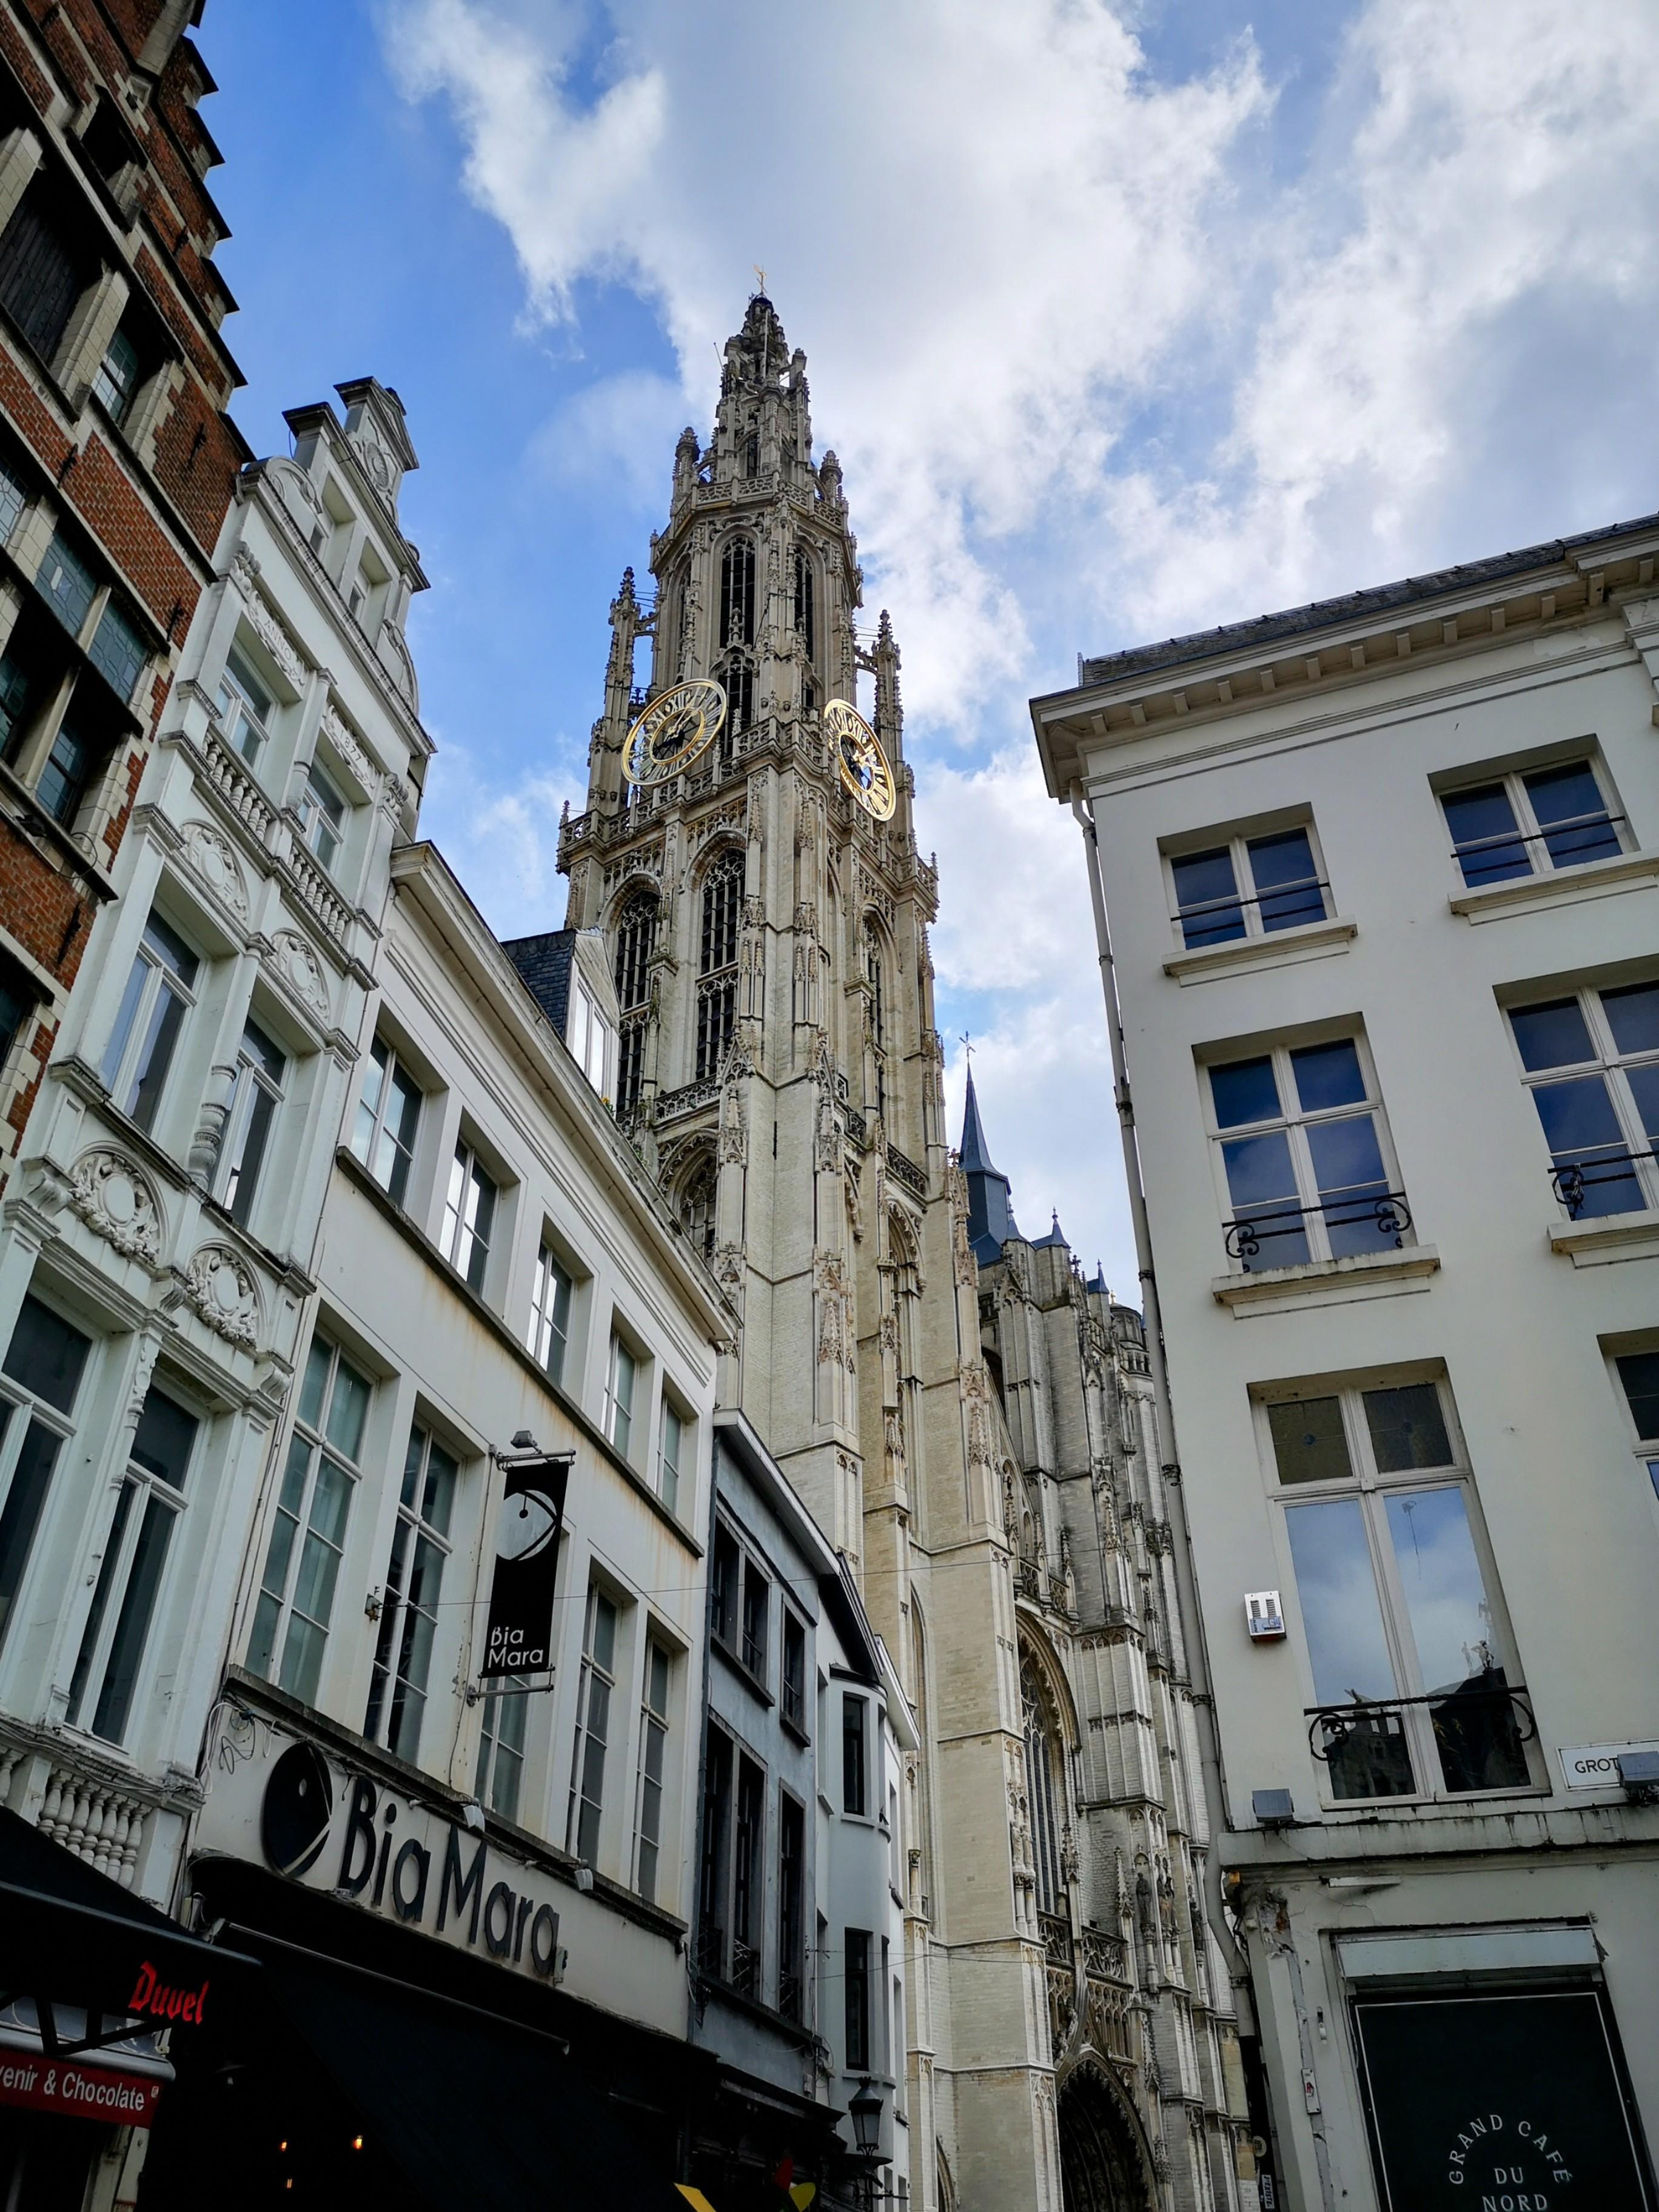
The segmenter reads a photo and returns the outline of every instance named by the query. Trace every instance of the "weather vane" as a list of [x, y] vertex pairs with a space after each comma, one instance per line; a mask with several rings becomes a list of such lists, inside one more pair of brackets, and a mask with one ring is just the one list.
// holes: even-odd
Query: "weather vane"
[[763, 296], [766, 292], [766, 279], [764, 269], [758, 264], [751, 264], [758, 281], [759, 291]]
[[970, 1034], [965, 1032], [961, 1035], [960, 1041], [963, 1043], [965, 1060], [970, 1065], [972, 1050]]

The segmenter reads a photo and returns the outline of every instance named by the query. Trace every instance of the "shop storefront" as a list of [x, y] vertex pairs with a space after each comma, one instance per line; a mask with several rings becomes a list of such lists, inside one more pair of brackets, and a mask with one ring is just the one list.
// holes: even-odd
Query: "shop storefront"
[[151, 2130], [175, 2089], [177, 2073], [212, 2022], [245, 2000], [253, 1960], [192, 1939], [172, 1921], [8, 1811], [0, 1811], [0, 2203], [9, 2212], [98, 2212], [131, 2197]]
[[1389, 2212], [1655, 2212], [1650, 2177], [1595, 1939], [1588, 1925], [1346, 1936], [1336, 1946], [1350, 1996], [1355, 2041], [1381, 2202]]
[[232, 1743], [222, 1743], [188, 1873], [197, 1919], [260, 1964], [261, 2003], [209, 2025], [155, 2130], [140, 2203], [146, 2209], [214, 2201], [234, 2173], [238, 2207], [394, 2203], [416, 2212], [594, 2204], [668, 2212], [683, 2166], [689, 2118], [713, 2075], [708, 2061], [675, 2037], [576, 1997], [564, 1986], [573, 1942], [591, 1942], [616, 1959], [617, 1988], [629, 1988], [632, 1951], [666, 1938], [610, 1911], [558, 1864], [390, 1762], [378, 1762], [302, 1721], [250, 1712]]

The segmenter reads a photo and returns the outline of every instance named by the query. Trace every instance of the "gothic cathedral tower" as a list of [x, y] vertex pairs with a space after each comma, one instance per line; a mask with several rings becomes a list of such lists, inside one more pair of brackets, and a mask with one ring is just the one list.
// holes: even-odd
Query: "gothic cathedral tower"
[[[927, 929], [936, 912], [937, 872], [916, 851], [902, 737], [898, 650], [884, 613], [873, 632], [859, 625], [862, 579], [835, 454], [813, 461], [804, 355], [789, 351], [772, 303], [757, 295], [725, 351], [716, 426], [706, 450], [689, 428], [678, 442], [668, 526], [650, 545], [656, 595], [638, 596], [630, 570], [614, 603], [604, 709], [592, 732], [587, 808], [562, 828], [559, 863], [571, 879], [568, 924], [606, 933], [623, 1019], [616, 1108], [743, 1316], [721, 1394], [748, 1413], [809, 1509], [851, 1562], [917, 1714], [923, 1741], [902, 1811], [908, 1881], [911, 2203], [923, 2212], [1060, 2212], [1060, 2164], [1043, 1956], [1030, 1866], [1015, 1600], [963, 1176], [948, 1149]], [[623, 776], [623, 741], [645, 702], [684, 680], [710, 676], [725, 686], [730, 710], [717, 741], [680, 772], [640, 790]], [[891, 765], [896, 805], [884, 822], [858, 803], [823, 726], [830, 702], [858, 701], [863, 677], [866, 710]]]

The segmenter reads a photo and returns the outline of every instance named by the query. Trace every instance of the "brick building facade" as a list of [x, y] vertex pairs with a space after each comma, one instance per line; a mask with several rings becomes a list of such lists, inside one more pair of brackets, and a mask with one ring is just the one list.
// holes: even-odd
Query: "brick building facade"
[[110, 873], [246, 447], [223, 411], [240, 376], [218, 331], [233, 302], [211, 260], [225, 228], [204, 180], [219, 156], [197, 108], [214, 83], [185, 33], [201, 17], [203, 0], [0, 0], [0, 1187], [8, 1176], [97, 912], [113, 893]]

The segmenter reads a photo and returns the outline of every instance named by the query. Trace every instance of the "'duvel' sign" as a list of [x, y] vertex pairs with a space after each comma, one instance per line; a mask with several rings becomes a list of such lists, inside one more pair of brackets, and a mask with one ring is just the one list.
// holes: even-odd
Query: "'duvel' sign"
[[262, 1857], [283, 1875], [502, 1966], [550, 1982], [561, 1974], [559, 1886], [550, 1875], [501, 1850], [483, 1834], [325, 1753], [319, 1743], [261, 1725], [252, 1753], [217, 1776], [203, 1814], [200, 1839], [204, 1847], [246, 1853], [256, 1828]]

